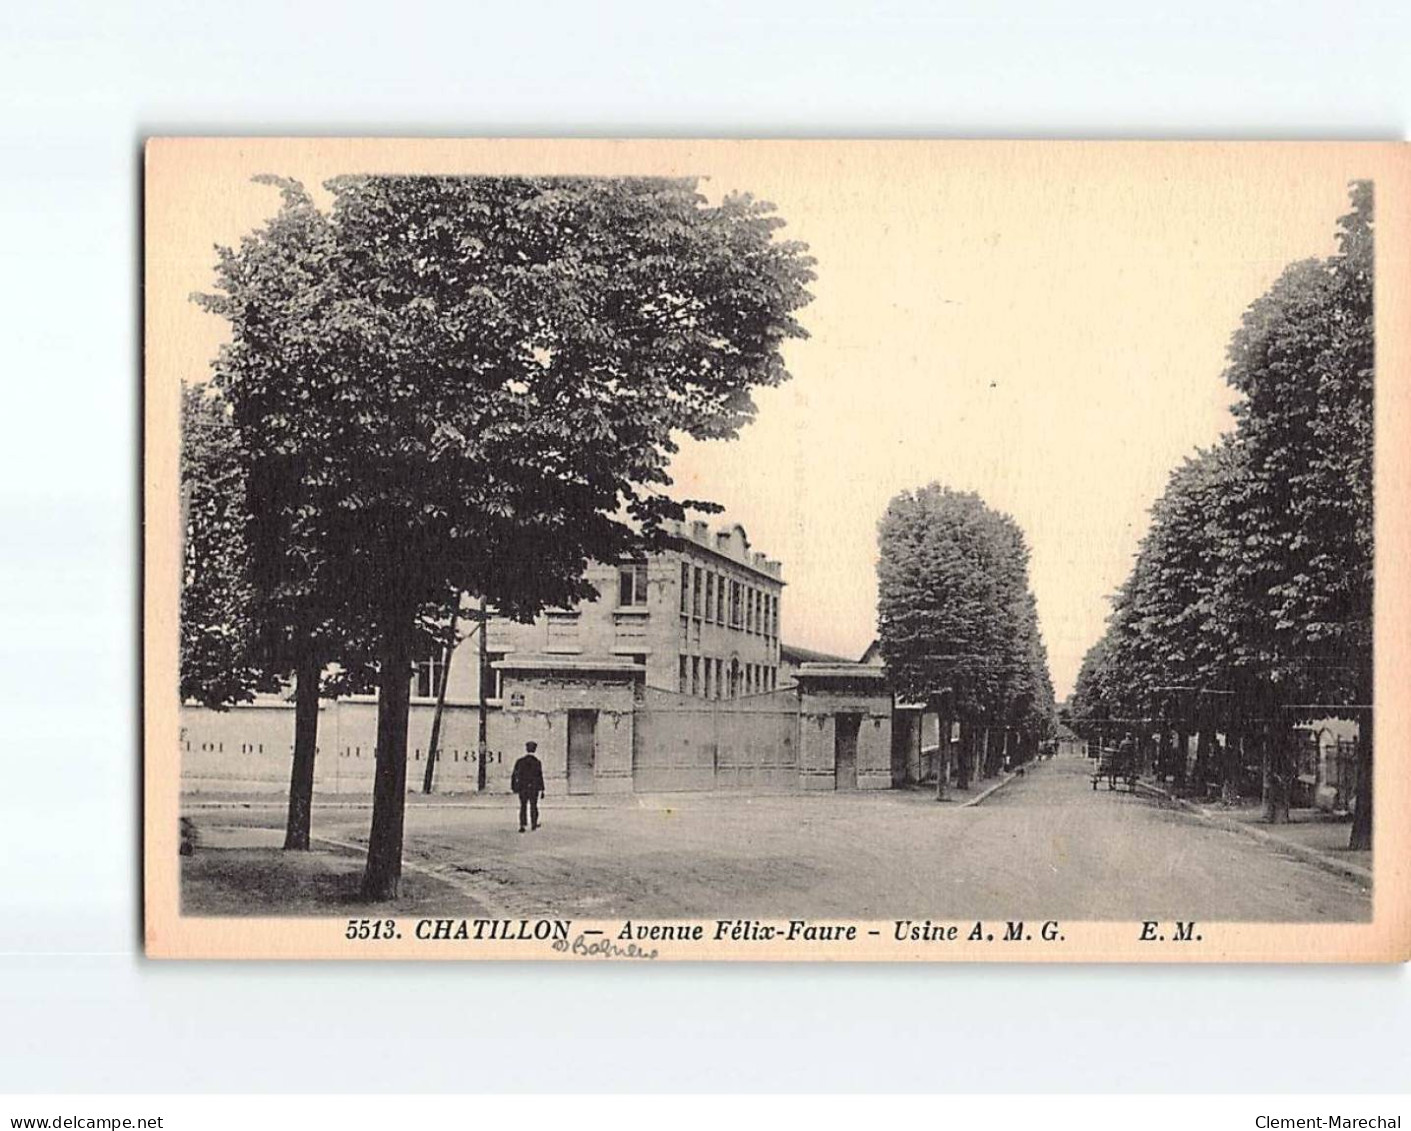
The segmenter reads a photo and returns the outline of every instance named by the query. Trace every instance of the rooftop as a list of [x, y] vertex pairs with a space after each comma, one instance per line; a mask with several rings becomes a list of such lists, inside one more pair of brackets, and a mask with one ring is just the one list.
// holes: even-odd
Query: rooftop
[[779, 651], [781, 660], [796, 663], [819, 663], [830, 664], [851, 663], [847, 658], [801, 647], [785, 642], [781, 642]]
[[670, 533], [682, 542], [691, 544], [782, 584], [782, 563], [762, 553], [751, 550], [748, 536], [743, 526], [736, 523], [712, 532], [707, 521], [696, 520], [689, 522], [675, 522], [669, 527]]

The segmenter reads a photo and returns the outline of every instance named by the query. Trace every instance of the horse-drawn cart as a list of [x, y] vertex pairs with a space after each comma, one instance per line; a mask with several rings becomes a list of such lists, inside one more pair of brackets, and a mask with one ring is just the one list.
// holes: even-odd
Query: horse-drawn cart
[[1091, 776], [1092, 788], [1095, 792], [1100, 781], [1106, 780], [1110, 791], [1117, 790], [1121, 785], [1129, 791], [1135, 791], [1138, 776], [1135, 751], [1130, 748], [1101, 748], [1096, 768]]

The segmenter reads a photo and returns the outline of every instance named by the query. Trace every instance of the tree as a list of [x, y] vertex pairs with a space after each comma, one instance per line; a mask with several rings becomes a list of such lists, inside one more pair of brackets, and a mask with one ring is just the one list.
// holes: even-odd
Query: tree
[[[595, 595], [583, 576], [590, 560], [613, 560], [659, 536], [662, 523], [699, 504], [666, 495], [675, 435], [729, 439], [754, 415], [750, 388], [784, 381], [783, 342], [804, 334], [792, 313], [806, 303], [811, 263], [800, 245], [773, 239], [780, 222], [771, 206], [737, 195], [711, 206], [688, 179], [383, 177], [336, 178], [326, 253], [301, 305], [309, 332], [294, 339], [310, 363], [267, 370], [231, 399], [246, 400], [254, 450], [286, 454], [278, 508], [288, 529], [301, 527], [334, 591], [376, 644], [379, 700], [373, 815], [363, 893], [369, 900], [396, 897], [401, 867], [410, 663], [420, 643], [448, 622], [462, 591], [484, 597], [503, 615], [524, 619]], [[287, 195], [283, 217], [309, 206]]]
[[[894, 497], [879, 524], [878, 607], [880, 648], [896, 694], [933, 703], [941, 716], [943, 753], [950, 721], [960, 718], [967, 740], [962, 751], [961, 784], [967, 784], [975, 727], [1014, 727], [1021, 735], [1020, 750], [1032, 751], [1031, 739], [1048, 733], [1053, 711], [1052, 687], [1027, 576], [1028, 550], [1014, 520], [990, 510], [977, 495], [932, 485]], [[938, 767], [938, 796], [944, 796], [945, 760]]]
[[[314, 466], [321, 426], [314, 412], [293, 413], [283, 399], [292, 388], [325, 388], [336, 380], [324, 337], [336, 294], [329, 271], [333, 248], [328, 222], [297, 182], [262, 176], [256, 180], [280, 189], [283, 208], [264, 228], [244, 238], [238, 250], [218, 249], [217, 293], [193, 296], [204, 308], [229, 320], [233, 334], [214, 365], [213, 384], [228, 405], [246, 498], [247, 587], [241, 616], [253, 629], [252, 649], [264, 671], [294, 675], [295, 718], [285, 849], [307, 850], [309, 846], [320, 698], [323, 689], [336, 694], [366, 691], [371, 687], [370, 637], [342, 585], [336, 546], [323, 541], [306, 484], [328, 471]], [[337, 666], [326, 688], [321, 680], [330, 663]]]
[[1015, 736], [1017, 753], [1022, 761], [1034, 756], [1038, 742], [1048, 737], [1054, 729], [1054, 697], [1046, 651], [1038, 626], [1037, 605], [1028, 577], [1029, 550], [1022, 532], [1011, 517], [991, 511], [986, 515], [991, 534], [986, 541], [986, 567], [995, 578], [999, 620], [996, 637], [1002, 648], [995, 661], [996, 683], [991, 710]]
[[[1294, 263], [1247, 313], [1231, 344], [1226, 378], [1244, 397], [1236, 406], [1237, 436], [1248, 469], [1238, 509], [1245, 551], [1232, 567], [1231, 603], [1249, 613], [1238, 622], [1238, 660], [1260, 672], [1269, 713], [1278, 719], [1277, 743], [1288, 746], [1282, 733], [1299, 718], [1318, 713], [1352, 715], [1362, 723], [1365, 782], [1370, 791], [1372, 670], [1374, 379], [1373, 267], [1373, 196], [1370, 182], [1351, 185], [1352, 211], [1339, 221], [1339, 252], [1333, 258]], [[1370, 845], [1371, 793], [1359, 798], [1352, 841]]]
[[1131, 574], [1115, 595], [1104, 661], [1105, 694], [1116, 714], [1136, 719], [1151, 718], [1166, 735], [1173, 725], [1179, 730], [1181, 755], [1174, 766], [1178, 782], [1185, 781], [1184, 740], [1191, 728], [1197, 730], [1206, 758], [1201, 771], [1207, 770], [1217, 709], [1223, 708], [1223, 691], [1229, 679], [1230, 634], [1226, 626], [1230, 611], [1221, 605], [1221, 589], [1228, 562], [1239, 556], [1229, 499], [1236, 494], [1243, 471], [1237, 449], [1226, 439], [1211, 449], [1200, 451], [1172, 472], [1162, 496], [1153, 504], [1151, 523], [1140, 544]]
[[1247, 731], [1262, 748], [1266, 820], [1287, 820], [1292, 777], [1290, 728], [1301, 719], [1331, 714], [1359, 719], [1363, 762], [1352, 844], [1370, 845], [1371, 784], [1373, 533], [1373, 238], [1371, 186], [1352, 185], [1352, 212], [1341, 219], [1338, 255], [1294, 264], [1249, 308], [1231, 342], [1225, 378], [1240, 394], [1234, 432], [1175, 471], [1156, 506], [1131, 574], [1115, 596], [1106, 636], [1085, 661], [1074, 696], [1075, 715], [1099, 717], [1157, 709], [1164, 729], [1178, 699], [1201, 729], [1200, 748], [1208, 758], [1214, 720], [1226, 729], [1225, 790], [1232, 789], [1231, 755]]
[[1111, 716], [1112, 712], [1105, 678], [1108, 673], [1107, 655], [1112, 645], [1113, 632], [1109, 622], [1108, 630], [1085, 653], [1075, 680], [1074, 689], [1068, 700], [1066, 722], [1084, 741], [1101, 743], [1100, 722]]
[[244, 469], [229, 408], [210, 387], [182, 385], [180, 475], [184, 533], [180, 621], [180, 693], [183, 700], [193, 700], [216, 710], [251, 699], [265, 683], [256, 653], [255, 629], [251, 619], [251, 580], [246, 532], [249, 520]]

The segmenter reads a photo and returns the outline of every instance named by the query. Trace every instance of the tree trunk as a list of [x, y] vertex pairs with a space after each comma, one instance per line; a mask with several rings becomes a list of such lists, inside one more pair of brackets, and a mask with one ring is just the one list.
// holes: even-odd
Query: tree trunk
[[1239, 801], [1240, 793], [1240, 779], [1243, 767], [1243, 738], [1241, 732], [1232, 729], [1226, 732], [1224, 746], [1221, 759], [1221, 798], [1223, 803], [1233, 805]]
[[311, 813], [318, 731], [320, 662], [310, 649], [300, 656], [296, 669], [294, 749], [292, 762], [284, 850], [306, 850], [310, 848]]
[[1160, 726], [1158, 747], [1156, 780], [1163, 784], [1167, 781], [1171, 768], [1170, 733], [1163, 720]]
[[1184, 791], [1188, 783], [1187, 767], [1189, 743], [1189, 733], [1183, 729], [1178, 729], [1176, 733], [1175, 761], [1174, 765], [1175, 775], [1175, 783], [1178, 790]]
[[935, 761], [936, 765], [936, 801], [947, 801], [947, 790], [949, 739], [950, 726], [949, 719], [944, 715], [938, 713], [938, 742]]
[[1266, 727], [1262, 735], [1261, 763], [1263, 771], [1263, 820], [1268, 824], [1288, 823], [1290, 806], [1290, 784], [1287, 773], [1284, 735], [1276, 728]]
[[1197, 734], [1197, 748], [1194, 774], [1196, 787], [1202, 798], [1207, 796], [1209, 782], [1212, 776], [1211, 771], [1211, 757], [1213, 746], [1213, 736], [1208, 726], [1201, 726]]
[[971, 783], [971, 760], [968, 740], [970, 733], [970, 726], [962, 721], [960, 739], [956, 750], [957, 770], [957, 778], [956, 785], [958, 790], [969, 790]]
[[1373, 712], [1369, 709], [1359, 717], [1358, 752], [1358, 773], [1355, 798], [1355, 810], [1349, 842], [1349, 850], [1371, 850], [1373, 842]]
[[378, 706], [373, 811], [365, 871], [362, 884], [362, 897], [372, 902], [397, 898], [401, 871], [407, 771], [407, 742], [410, 692], [410, 639], [411, 615], [403, 621], [391, 616], [385, 620], [379, 645]]

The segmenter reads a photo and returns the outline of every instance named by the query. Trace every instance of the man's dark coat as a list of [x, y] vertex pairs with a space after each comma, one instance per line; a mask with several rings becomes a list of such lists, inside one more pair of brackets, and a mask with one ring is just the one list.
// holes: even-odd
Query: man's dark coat
[[541, 762], [535, 755], [527, 753], [516, 761], [512, 769], [511, 790], [522, 797], [538, 797], [544, 793], [544, 782]]

